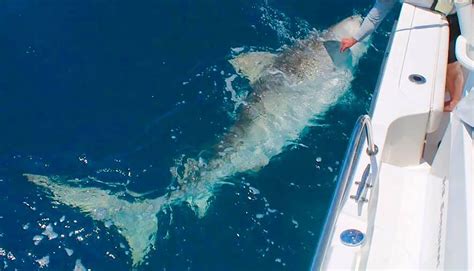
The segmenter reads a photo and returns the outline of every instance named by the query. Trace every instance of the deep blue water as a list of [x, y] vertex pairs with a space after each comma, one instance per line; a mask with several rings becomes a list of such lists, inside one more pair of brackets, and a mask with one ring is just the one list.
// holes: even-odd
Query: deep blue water
[[[0, 270], [40, 270], [37, 260], [49, 255], [49, 264], [41, 270], [72, 270], [78, 258], [86, 268], [94, 270], [130, 270], [131, 262], [126, 241], [115, 231], [69, 207], [51, 203], [42, 190], [22, 178], [24, 172], [78, 178], [92, 176], [110, 184], [126, 185], [132, 191], [163, 194], [171, 179], [169, 170], [181, 155], [193, 156], [212, 144], [233, 122], [233, 105], [224, 80], [235, 74], [227, 60], [241, 48], [276, 49], [304, 37], [313, 29], [322, 30], [353, 13], [366, 13], [373, 1], [322, 0], [226, 1], [145, 0], [141, 1], [105, 0], [3, 0], [0, 7]], [[392, 14], [374, 36], [373, 46], [359, 64], [351, 90], [325, 114], [317, 118], [316, 125], [308, 128], [298, 143], [289, 147], [256, 174], [243, 174], [235, 177], [234, 186], [224, 186], [218, 191], [206, 216], [199, 220], [186, 206], [173, 208], [173, 218], [162, 214], [156, 246], [140, 270], [308, 270], [335, 185], [335, 180], [354, 121], [369, 109], [371, 94], [375, 85], [394, 16]], [[50, 240], [46, 237], [35, 245], [33, 237], [42, 233], [49, 223], [59, 236]], [[238, 78], [233, 82], [236, 92], [247, 91], [245, 79]], [[269, 211], [269, 215], [257, 219], [255, 215]], [[259, 190], [259, 194], [250, 194], [250, 186]], [[64, 248], [73, 249], [73, 254], [69, 257]]]

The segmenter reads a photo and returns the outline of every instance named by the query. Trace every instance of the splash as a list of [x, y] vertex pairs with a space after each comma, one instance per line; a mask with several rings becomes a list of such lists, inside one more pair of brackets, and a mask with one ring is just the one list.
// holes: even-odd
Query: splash
[[278, 39], [281, 43], [294, 42], [301, 38], [305, 37], [314, 30], [310, 26], [308, 22], [302, 19], [296, 18], [292, 18], [288, 16], [283, 12], [270, 6], [268, 3], [266, 3], [259, 7], [261, 13], [260, 20], [263, 25], [273, 30], [277, 34]]

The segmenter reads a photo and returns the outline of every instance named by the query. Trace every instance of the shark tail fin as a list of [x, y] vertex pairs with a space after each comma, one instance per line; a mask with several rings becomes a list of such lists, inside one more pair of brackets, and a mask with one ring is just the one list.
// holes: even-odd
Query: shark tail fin
[[145, 256], [154, 246], [156, 239], [156, 235], [158, 228], [158, 220], [157, 215], [163, 207], [169, 204], [169, 199], [164, 196], [151, 200], [139, 200], [131, 202], [121, 199], [109, 191], [91, 187], [78, 187], [65, 184], [60, 184], [58, 178], [49, 177], [29, 174], [23, 174], [29, 181], [50, 191], [49, 197], [58, 202], [80, 210], [95, 220], [103, 222], [106, 226], [113, 225], [118, 229], [120, 234], [125, 238], [129, 245], [132, 255], [133, 266], [137, 266], [144, 262]]
[[271, 53], [265, 52], [250, 52], [246, 53], [243, 53], [234, 58], [228, 61], [232, 64], [236, 72], [245, 77], [249, 80], [251, 84], [260, 78], [264, 70], [272, 65], [276, 56], [276, 55]]

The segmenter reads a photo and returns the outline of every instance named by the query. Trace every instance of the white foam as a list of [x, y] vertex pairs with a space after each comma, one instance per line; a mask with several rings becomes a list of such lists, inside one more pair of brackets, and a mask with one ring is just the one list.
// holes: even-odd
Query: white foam
[[43, 235], [47, 236], [49, 240], [50, 240], [54, 239], [58, 237], [58, 234], [55, 232], [54, 231], [52, 224], [48, 224], [50, 225], [47, 225], [45, 229], [42, 233]]
[[267, 3], [260, 7], [261, 15], [260, 22], [274, 31], [281, 42], [284, 43], [293, 42], [300, 38], [307, 36], [313, 30], [308, 22], [302, 19], [298, 18], [292, 18], [288, 16], [283, 12], [276, 9], [272, 7]]
[[45, 256], [40, 259], [36, 260], [36, 261], [41, 269], [42, 268], [43, 268], [48, 266], [50, 261], [50, 258], [48, 254], [47, 256]]
[[298, 220], [297, 222], [296, 220], [292, 218], [292, 222], [295, 228], [298, 228], [299, 226]]
[[107, 256], [113, 259], [116, 259], [116, 256], [111, 253], [112, 252], [107, 251], [106, 254]]
[[286, 41], [293, 40], [292, 35], [290, 31], [290, 20], [285, 14], [274, 9], [268, 6], [264, 6], [259, 9], [262, 13], [261, 18], [261, 22], [275, 31], [279, 38]]
[[34, 245], [37, 245], [43, 240], [44, 236], [40, 235], [36, 235], [33, 237]]
[[88, 160], [86, 156], [84, 155], [82, 155], [78, 157], [78, 159], [81, 163], [88, 164]]
[[77, 259], [75, 263], [75, 267], [74, 267], [73, 271], [87, 271], [87, 270], [82, 263], [80, 259]]
[[74, 252], [74, 250], [67, 248], [65, 248], [66, 253], [68, 256], [72, 256]]
[[225, 90], [231, 94], [231, 100], [235, 102], [237, 104], [238, 100], [239, 102], [237, 93], [235, 90], [232, 85], [232, 83], [237, 77], [237, 75], [235, 74], [225, 79]]
[[238, 54], [244, 51], [245, 49], [245, 47], [234, 47], [236, 48], [231, 48], [232, 53], [237, 54]]
[[260, 192], [257, 188], [251, 187], [249, 187], [250, 192], [255, 195], [256, 195], [260, 194]]
[[12, 260], [10, 261], [16, 260], [16, 258], [12, 252], [10, 250], [7, 254], [7, 259]]

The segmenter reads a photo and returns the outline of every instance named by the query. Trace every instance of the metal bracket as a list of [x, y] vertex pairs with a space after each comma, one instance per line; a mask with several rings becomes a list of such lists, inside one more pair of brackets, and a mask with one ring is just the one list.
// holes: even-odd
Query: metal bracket
[[363, 204], [368, 202], [368, 200], [366, 196], [368, 189], [372, 188], [373, 186], [370, 181], [368, 181], [371, 174], [370, 175], [370, 171], [371, 167], [368, 163], [364, 171], [360, 182], [355, 182], [355, 184], [359, 186], [357, 190], [356, 195], [351, 195], [350, 198], [354, 200], [358, 205], [358, 215], [360, 216], [362, 212], [362, 208]]
[[370, 188], [371, 186], [367, 181], [369, 176], [370, 170], [370, 164], [368, 164], [365, 169], [360, 182], [355, 182], [356, 185], [358, 185], [358, 189], [357, 190], [356, 195], [351, 195], [350, 198], [355, 200], [355, 201], [359, 203], [362, 202], [366, 202], [367, 200], [365, 197], [366, 192], [367, 188]]

